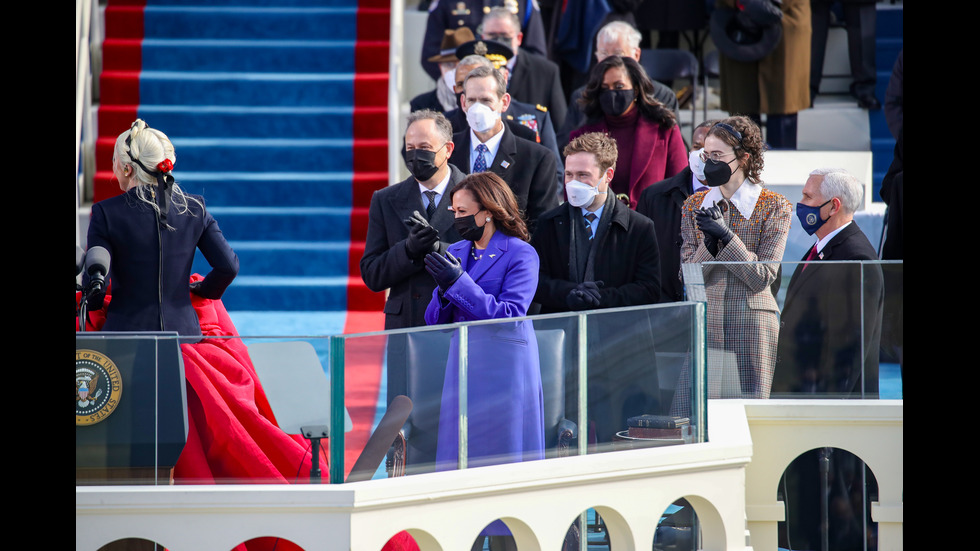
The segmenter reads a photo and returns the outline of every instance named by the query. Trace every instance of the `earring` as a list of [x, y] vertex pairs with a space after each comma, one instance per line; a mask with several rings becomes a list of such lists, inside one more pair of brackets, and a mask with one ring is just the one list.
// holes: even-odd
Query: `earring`
[[486, 217], [485, 222], [489, 222], [491, 219], [491, 217]]

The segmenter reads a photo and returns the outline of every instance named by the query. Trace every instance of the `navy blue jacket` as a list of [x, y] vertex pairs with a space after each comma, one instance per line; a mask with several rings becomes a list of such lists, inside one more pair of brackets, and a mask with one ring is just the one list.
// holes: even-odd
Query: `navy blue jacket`
[[[137, 198], [135, 188], [121, 195], [101, 201], [93, 205], [87, 240], [87, 247], [103, 246], [110, 254], [111, 298], [103, 331], [175, 331], [182, 336], [201, 335], [199, 320], [191, 304], [189, 280], [196, 248], [200, 248], [212, 269], [194, 289], [195, 294], [211, 299], [219, 299], [238, 273], [239, 259], [227, 242], [213, 217], [199, 205], [189, 201], [190, 210], [181, 215], [172, 204], [167, 220], [177, 231], [160, 228], [155, 210]], [[92, 310], [102, 307], [103, 296], [91, 299], [88, 307]], [[202, 202], [200, 196], [190, 196]]]

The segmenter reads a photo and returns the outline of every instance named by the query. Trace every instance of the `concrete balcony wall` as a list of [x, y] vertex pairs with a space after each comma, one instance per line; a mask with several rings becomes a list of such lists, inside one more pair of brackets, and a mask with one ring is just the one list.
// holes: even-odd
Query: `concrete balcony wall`
[[719, 400], [709, 402], [709, 443], [636, 450], [339, 485], [297, 486], [240, 485], [76, 488], [76, 550], [95, 550], [109, 542], [128, 537], [146, 538], [172, 550], [225, 551], [250, 538], [269, 536], [283, 537], [309, 550], [379, 550], [392, 535], [407, 529], [425, 550], [468, 549], [476, 535], [492, 520], [503, 519], [514, 533], [521, 551], [558, 550], [570, 524], [585, 510], [593, 507], [606, 521], [613, 551], [650, 549], [657, 522], [667, 506], [682, 496], [692, 503], [702, 524], [703, 549], [776, 551], [776, 525], [782, 518], [782, 504], [775, 499], [778, 480], [786, 466], [801, 452], [824, 445], [845, 448], [865, 460], [879, 482], [880, 501], [872, 509], [873, 519], [879, 523], [879, 550], [902, 549], [903, 471], [903, 401], [869, 401], [793, 400], [751, 401]]

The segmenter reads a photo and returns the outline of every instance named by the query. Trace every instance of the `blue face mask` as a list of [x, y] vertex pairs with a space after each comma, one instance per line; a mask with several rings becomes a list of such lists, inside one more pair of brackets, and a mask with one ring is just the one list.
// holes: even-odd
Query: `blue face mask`
[[810, 206], [799, 203], [797, 205], [797, 215], [805, 232], [809, 235], [812, 235], [827, 221], [820, 216], [820, 209], [834, 199], [831, 199], [819, 206]]

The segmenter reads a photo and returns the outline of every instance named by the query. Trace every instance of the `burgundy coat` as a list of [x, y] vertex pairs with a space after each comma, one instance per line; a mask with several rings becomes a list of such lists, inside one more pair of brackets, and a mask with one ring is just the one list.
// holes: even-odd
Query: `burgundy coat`
[[[632, 144], [632, 156], [629, 191], [630, 207], [635, 209], [643, 190], [655, 183], [675, 175], [688, 166], [688, 152], [677, 124], [667, 130], [654, 122], [640, 115]], [[592, 123], [588, 123], [570, 133], [570, 139], [589, 132], [597, 132], [608, 133], [608, 128], [604, 120]], [[625, 144], [618, 144], [621, 149]]]

